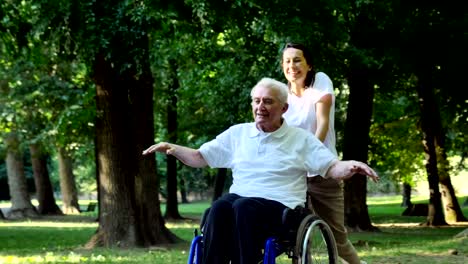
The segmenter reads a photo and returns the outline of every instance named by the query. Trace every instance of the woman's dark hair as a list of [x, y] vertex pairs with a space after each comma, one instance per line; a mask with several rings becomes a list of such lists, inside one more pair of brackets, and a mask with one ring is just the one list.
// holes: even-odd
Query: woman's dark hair
[[308, 65], [311, 66], [311, 70], [307, 72], [306, 78], [305, 81], [305, 86], [310, 88], [313, 84], [315, 79], [315, 75], [316, 73], [312, 63], [312, 55], [305, 45], [297, 43], [286, 43], [282, 51], [282, 55], [287, 48], [292, 48], [300, 50], [303, 52], [303, 55]]

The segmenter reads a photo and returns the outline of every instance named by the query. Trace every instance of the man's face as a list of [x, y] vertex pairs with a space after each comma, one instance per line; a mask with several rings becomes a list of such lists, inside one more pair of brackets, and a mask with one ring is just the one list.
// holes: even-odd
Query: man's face
[[265, 132], [272, 132], [276, 130], [280, 127], [282, 123], [281, 119], [283, 114], [287, 109], [287, 104], [282, 104], [278, 99], [278, 91], [259, 86], [255, 89], [252, 98], [252, 109], [256, 125], [260, 129]]

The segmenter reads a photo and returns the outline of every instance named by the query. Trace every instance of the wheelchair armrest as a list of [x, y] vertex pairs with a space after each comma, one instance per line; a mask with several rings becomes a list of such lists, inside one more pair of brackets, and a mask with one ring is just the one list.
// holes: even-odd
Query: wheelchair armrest
[[203, 228], [207, 219], [206, 219], [209, 213], [210, 209], [210, 207], [206, 209], [201, 219], [200, 224], [200, 229], [202, 233], [204, 230]]

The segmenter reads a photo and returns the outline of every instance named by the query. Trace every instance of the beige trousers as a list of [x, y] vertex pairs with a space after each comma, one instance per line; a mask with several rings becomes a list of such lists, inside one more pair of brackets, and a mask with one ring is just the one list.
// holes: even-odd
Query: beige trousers
[[329, 225], [334, 235], [336, 242], [339, 256], [350, 264], [359, 264], [360, 260], [354, 247], [347, 237], [347, 231], [344, 225], [344, 200], [342, 183], [332, 179], [326, 179], [321, 176], [317, 176], [313, 177], [308, 177], [307, 183], [308, 187], [308, 194], [310, 200], [309, 205], [313, 211]]

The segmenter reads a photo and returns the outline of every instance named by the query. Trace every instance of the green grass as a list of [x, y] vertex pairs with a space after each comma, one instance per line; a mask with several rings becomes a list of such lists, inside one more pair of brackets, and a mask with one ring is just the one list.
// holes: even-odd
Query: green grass
[[[93, 221], [96, 217], [91, 213], [87, 213], [77, 216], [53, 217], [45, 217], [41, 219], [21, 221], [0, 221], [0, 264], [5, 263], [152, 263], [171, 264], [186, 263], [190, 240], [193, 236], [193, 229], [198, 226], [198, 219], [204, 210], [209, 204], [204, 202], [179, 205], [179, 209], [182, 215], [196, 220], [179, 221], [166, 223], [169, 229], [185, 241], [174, 245], [166, 245], [150, 248], [124, 249], [109, 249], [99, 248], [91, 250], [84, 249], [83, 246], [97, 229], [97, 223]], [[468, 227], [468, 221], [462, 225], [453, 225], [448, 227], [432, 228], [418, 225], [425, 221], [425, 217], [400, 217], [403, 208], [399, 207], [401, 196], [386, 196], [384, 197], [369, 197], [368, 202], [371, 219], [381, 232], [363, 232], [350, 234], [350, 239], [358, 250], [360, 256], [369, 263], [419, 263], [423, 264], [436, 263], [468, 263], [468, 238], [453, 238], [456, 234]], [[292, 263], [285, 257], [280, 257], [277, 263]], [[413, 198], [413, 202], [426, 202], [424, 197]], [[468, 208], [464, 207], [464, 214], [468, 217]], [[466, 197], [461, 197], [459, 202], [463, 202]], [[456, 250], [457, 256], [453, 254]]]

